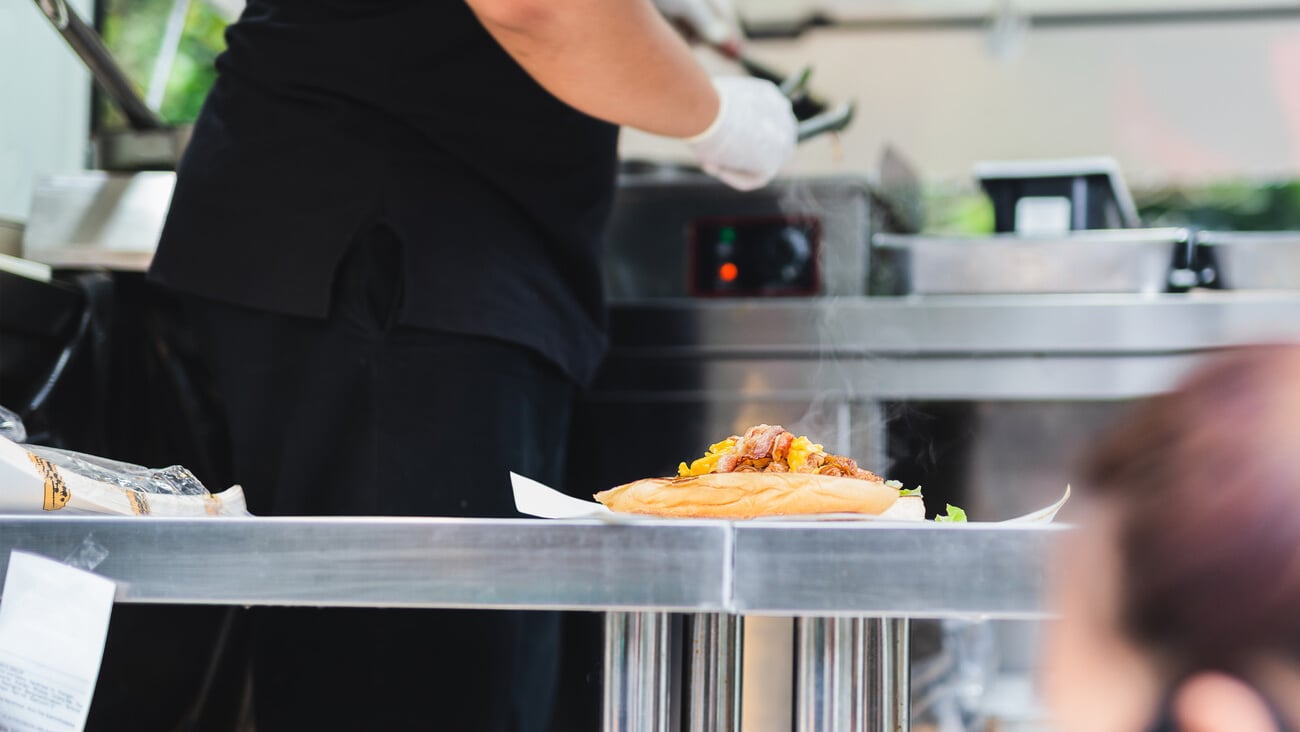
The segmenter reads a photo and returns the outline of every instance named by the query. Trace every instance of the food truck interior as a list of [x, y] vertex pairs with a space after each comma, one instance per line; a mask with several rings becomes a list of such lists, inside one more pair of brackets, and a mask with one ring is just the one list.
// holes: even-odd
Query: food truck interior
[[[1300, 339], [1300, 11], [1293, 2], [1206, 0], [734, 0], [748, 39], [743, 59], [702, 47], [695, 52], [710, 71], [774, 78], [796, 103], [802, 142], [779, 178], [757, 191], [737, 192], [703, 173], [673, 140], [626, 131], [603, 259], [611, 348], [591, 387], [580, 395], [572, 421], [564, 492], [580, 498], [646, 476], [672, 475], [711, 444], [759, 423], [779, 424], [910, 488], [922, 486], [931, 519], [953, 503], [977, 521], [1003, 521], [1054, 503], [1077, 477], [1078, 452], [1136, 400], [1167, 391], [1205, 355], [1245, 342]], [[242, 0], [41, 0], [0, 8], [0, 404], [23, 418], [28, 441], [149, 466], [184, 465], [214, 491], [234, 483], [213, 386], [194, 367], [194, 339], [173, 297], [144, 280], [175, 184], [175, 167], [212, 78], [223, 27], [240, 13]], [[235, 611], [174, 605], [118, 607], [95, 701], [103, 711], [160, 699], [157, 729], [240, 729], [242, 621]], [[1041, 619], [958, 620], [940, 608], [910, 625], [911, 729], [1052, 730], [1034, 682]], [[776, 731], [838, 728], [798, 717], [801, 623], [773, 611], [745, 618], [738, 716], [708, 727], [679, 709], [657, 729]], [[677, 689], [689, 687], [692, 623], [679, 614], [672, 621]], [[602, 648], [593, 641], [577, 652], [598, 665]], [[160, 631], [182, 616], [197, 632]], [[122, 679], [151, 679], [148, 695]]]

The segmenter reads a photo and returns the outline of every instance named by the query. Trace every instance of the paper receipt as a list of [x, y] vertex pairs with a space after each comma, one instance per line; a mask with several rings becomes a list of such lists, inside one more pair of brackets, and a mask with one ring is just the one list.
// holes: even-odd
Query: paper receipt
[[16, 551], [11, 554], [0, 603], [0, 730], [7, 732], [75, 732], [84, 728], [102, 658], [103, 650], [116, 587], [111, 580], [36, 555]]

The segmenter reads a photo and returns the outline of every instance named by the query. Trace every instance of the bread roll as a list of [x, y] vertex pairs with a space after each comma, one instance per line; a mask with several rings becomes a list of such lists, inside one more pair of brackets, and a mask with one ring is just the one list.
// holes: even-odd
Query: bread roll
[[882, 519], [897, 521], [924, 521], [926, 511], [922, 496], [902, 496], [891, 507], [878, 516]]
[[899, 498], [899, 491], [882, 483], [852, 478], [800, 473], [781, 473], [731, 472], [676, 478], [655, 478], [639, 480], [596, 494], [595, 499], [614, 511], [672, 517], [746, 519], [765, 516], [855, 513], [878, 515], [888, 510]]

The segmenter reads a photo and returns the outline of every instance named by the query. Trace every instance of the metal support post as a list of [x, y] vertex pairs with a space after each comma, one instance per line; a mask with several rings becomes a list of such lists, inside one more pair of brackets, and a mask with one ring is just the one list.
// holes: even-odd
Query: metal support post
[[910, 623], [904, 619], [829, 618], [798, 618], [795, 631], [795, 732], [905, 732], [910, 729], [910, 673], [907, 637]]
[[671, 632], [669, 614], [661, 612], [607, 612], [605, 623], [605, 638], [603, 718], [603, 732], [670, 732], [670, 662], [669, 643]]
[[686, 676], [684, 686], [687, 696], [682, 732], [739, 732], [740, 726], [743, 630], [743, 618], [734, 615], [710, 613], [690, 615], [686, 636], [685, 670]]
[[909, 640], [910, 622], [907, 618], [865, 619], [866, 635], [866, 714], [867, 730], [874, 732], [907, 732], [910, 728], [910, 671]]

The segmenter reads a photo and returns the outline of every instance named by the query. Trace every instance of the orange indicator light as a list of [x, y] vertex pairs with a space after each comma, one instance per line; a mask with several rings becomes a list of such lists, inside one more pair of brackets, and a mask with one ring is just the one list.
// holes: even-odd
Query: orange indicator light
[[734, 282], [738, 276], [738, 268], [736, 264], [730, 262], [726, 262], [720, 266], [718, 273], [719, 279], [724, 282]]

